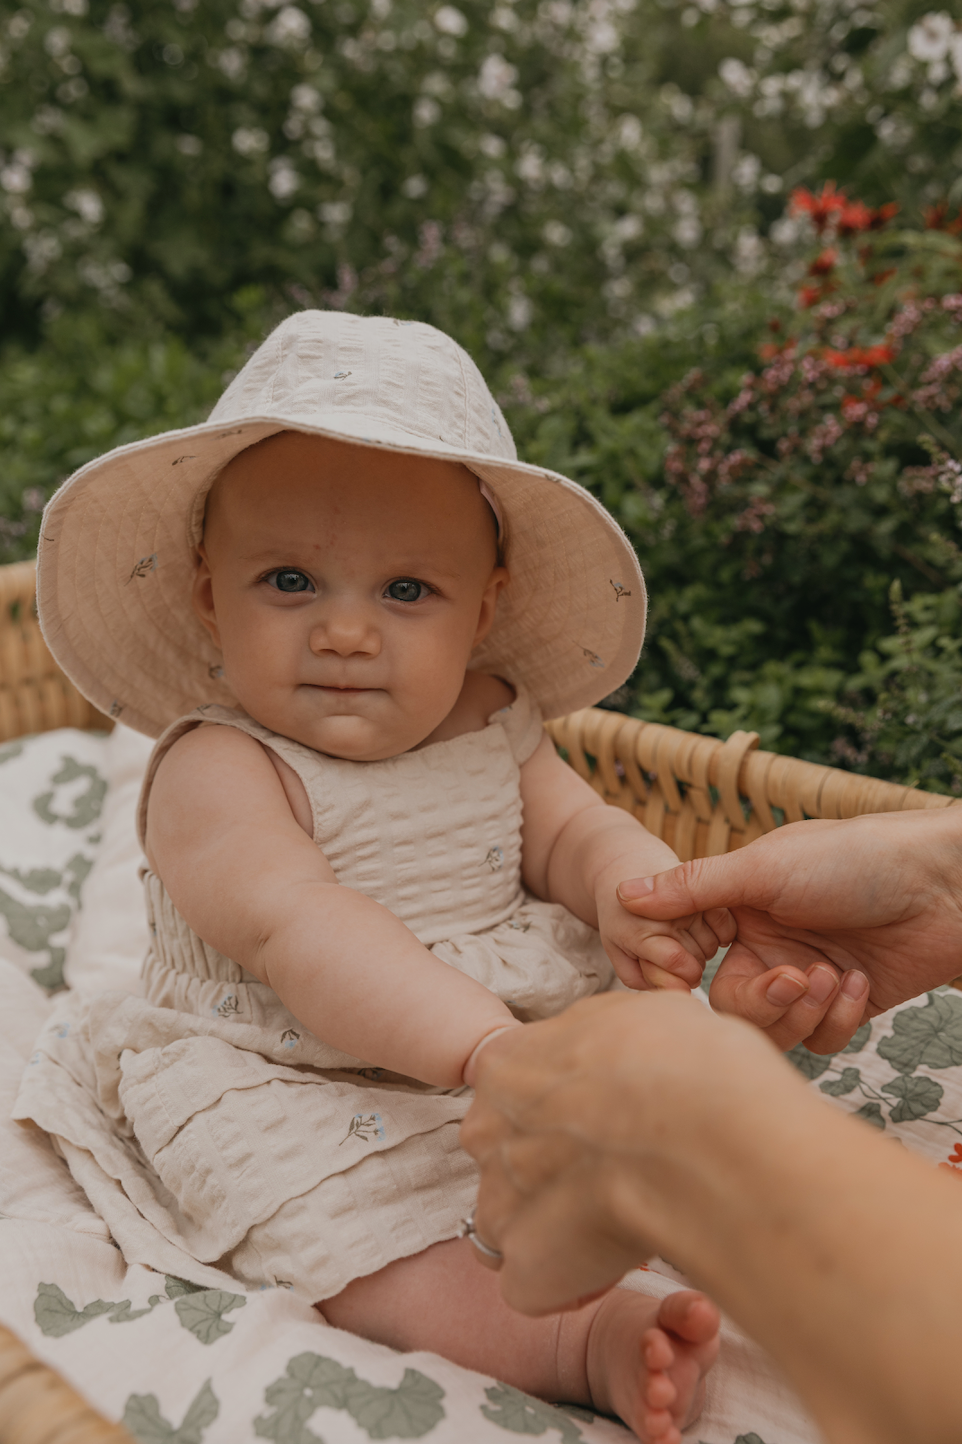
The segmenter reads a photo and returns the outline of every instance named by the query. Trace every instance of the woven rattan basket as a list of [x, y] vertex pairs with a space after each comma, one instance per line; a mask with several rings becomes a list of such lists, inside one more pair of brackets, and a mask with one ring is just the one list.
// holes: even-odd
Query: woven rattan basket
[[[952, 806], [961, 801], [758, 750], [758, 734], [737, 731], [726, 742], [596, 709], [588, 709], [550, 723], [548, 730], [573, 767], [609, 802], [632, 812], [651, 832], [665, 840], [682, 860], [724, 853], [745, 844], [782, 823], [812, 818], [844, 818], [866, 813]], [[62, 674], [43, 641], [36, 616], [34, 563], [26, 562], [0, 567], [0, 741], [65, 726], [108, 729], [112, 724], [94, 709]], [[103, 1420], [51, 1370], [35, 1361], [16, 1336], [0, 1328], [0, 1444], [135, 1444], [124, 1428]]]

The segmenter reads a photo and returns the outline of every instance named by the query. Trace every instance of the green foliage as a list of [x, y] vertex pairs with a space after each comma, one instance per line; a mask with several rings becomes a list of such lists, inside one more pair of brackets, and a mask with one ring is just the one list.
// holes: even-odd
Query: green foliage
[[243, 1295], [217, 1290], [204, 1290], [175, 1297], [174, 1306], [181, 1324], [192, 1333], [202, 1344], [209, 1345], [233, 1330], [234, 1323], [224, 1317], [229, 1312], [245, 1306], [247, 1301]]
[[877, 1050], [900, 1074], [911, 1074], [921, 1065], [937, 1069], [955, 1066], [962, 1061], [962, 999], [954, 992], [929, 993], [926, 1004], [901, 1010], [894, 1018], [892, 1034], [880, 1040]]
[[562, 1444], [579, 1444], [583, 1437], [581, 1430], [567, 1412], [528, 1395], [508, 1385], [498, 1384], [484, 1390], [488, 1403], [481, 1406], [481, 1413], [489, 1420], [510, 1433], [539, 1437], [551, 1431], [557, 1430]]

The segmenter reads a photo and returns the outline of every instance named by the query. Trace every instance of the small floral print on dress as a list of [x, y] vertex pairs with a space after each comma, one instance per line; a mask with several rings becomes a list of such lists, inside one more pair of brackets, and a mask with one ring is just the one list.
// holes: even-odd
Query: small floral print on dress
[[300, 1039], [300, 1035], [295, 1029], [287, 1029], [282, 1033], [281, 1040], [282, 1046], [287, 1049], [293, 1048]]
[[239, 1002], [235, 994], [229, 994], [224, 997], [222, 1001], [211, 1010], [218, 1016], [225, 1018], [235, 1015], [239, 1012]]
[[632, 594], [631, 590], [627, 588], [620, 582], [613, 579], [608, 580], [615, 593], [616, 602], [621, 600], [622, 597], [630, 597]]
[[137, 561], [132, 569], [127, 581], [127, 585], [135, 578], [142, 578], [146, 576], [156, 568], [158, 560], [158, 554], [155, 553], [148, 556], [142, 557]]
[[353, 1137], [365, 1142], [383, 1139], [385, 1134], [380, 1113], [374, 1113], [370, 1115], [355, 1114], [352, 1119], [346, 1135], [340, 1142], [339, 1146]]
[[522, 915], [518, 915], [508, 920], [508, 926], [513, 929], [525, 933], [531, 928], [531, 920]]
[[503, 868], [504, 854], [503, 849], [499, 846], [495, 846], [490, 848], [485, 858], [485, 863], [493, 873], [499, 872]]

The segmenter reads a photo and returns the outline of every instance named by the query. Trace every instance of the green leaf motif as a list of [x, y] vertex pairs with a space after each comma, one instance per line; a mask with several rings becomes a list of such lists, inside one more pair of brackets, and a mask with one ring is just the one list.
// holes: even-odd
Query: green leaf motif
[[62, 766], [50, 779], [55, 789], [72, 783], [82, 778], [88, 779], [87, 789], [73, 797], [69, 812], [58, 812], [53, 809], [57, 791], [51, 790], [36, 797], [33, 801], [34, 812], [47, 824], [62, 823], [71, 829], [82, 829], [96, 821], [100, 815], [107, 786], [106, 781], [91, 764], [80, 764], [75, 758], [67, 755], [61, 758]]
[[846, 1067], [839, 1078], [834, 1080], [825, 1080], [819, 1086], [820, 1091], [829, 1096], [838, 1097], [851, 1093], [861, 1080], [861, 1075], [859, 1069], [852, 1067]]
[[811, 1052], [800, 1043], [785, 1055], [787, 1059], [803, 1076], [812, 1081], [820, 1077], [831, 1065], [833, 1061], [833, 1055], [817, 1055]]
[[97, 1299], [79, 1310], [56, 1284], [40, 1283], [34, 1306], [35, 1320], [42, 1333], [48, 1337], [62, 1337], [120, 1306], [112, 1302]]
[[119, 1302], [96, 1300], [79, 1310], [57, 1285], [40, 1283], [34, 1306], [35, 1319], [42, 1332], [48, 1337], [62, 1337], [105, 1315], [109, 1315], [109, 1322], [116, 1324], [133, 1321], [150, 1313], [159, 1304], [165, 1301], [160, 1295], [150, 1296], [147, 1307], [140, 1309], [134, 1309], [130, 1300]]
[[854, 1116], [861, 1118], [871, 1126], [881, 1130], [885, 1129], [885, 1121], [879, 1102], [871, 1101], [862, 1106]]
[[285, 1375], [267, 1387], [264, 1401], [274, 1412], [254, 1419], [254, 1433], [278, 1444], [319, 1444], [319, 1437], [306, 1427], [309, 1419], [320, 1406], [347, 1412], [371, 1439], [419, 1439], [431, 1431], [445, 1416], [442, 1388], [417, 1370], [406, 1369], [400, 1385], [395, 1389], [375, 1385], [359, 1378], [354, 1369], [313, 1353], [305, 1353], [291, 1358]]
[[842, 1049], [842, 1053], [853, 1053], [860, 1052], [865, 1047], [869, 1040], [871, 1035], [871, 1023], [865, 1023], [857, 1029], [849, 1043]]
[[205, 1291], [205, 1287], [171, 1275], [165, 1275], [165, 1289], [168, 1299], [174, 1299]]
[[877, 1050], [899, 1073], [911, 1074], [921, 1065], [937, 1069], [960, 1065], [962, 1061], [962, 994], [948, 992], [929, 994], [926, 1004], [903, 1009], [892, 1020], [893, 1033], [880, 1040]]
[[891, 1109], [890, 1116], [892, 1122], [913, 1121], [935, 1111], [940, 1104], [944, 1091], [940, 1084], [924, 1076], [902, 1076], [882, 1085], [881, 1091], [891, 1095], [899, 1100], [895, 1107]]
[[419, 1439], [431, 1431], [446, 1415], [441, 1403], [445, 1391], [435, 1382], [415, 1369], [407, 1368], [397, 1389], [379, 1387], [360, 1380], [351, 1389], [347, 1407], [349, 1413], [372, 1440], [403, 1439]]
[[51, 943], [50, 939], [68, 926], [71, 919], [71, 909], [65, 902], [57, 905], [37, 904], [30, 906], [22, 903], [0, 888], [0, 914], [5, 918], [10, 938], [27, 952], [48, 952], [47, 966], [31, 969], [31, 976], [42, 986], [54, 991], [63, 985], [64, 948]]
[[482, 1414], [489, 1420], [506, 1431], [521, 1435], [540, 1436], [553, 1429], [559, 1432], [561, 1444], [578, 1444], [583, 1438], [582, 1431], [567, 1413], [510, 1386], [500, 1384], [484, 1390], [488, 1403], [480, 1406]]
[[182, 1325], [196, 1336], [201, 1343], [209, 1345], [232, 1330], [234, 1323], [225, 1319], [224, 1314], [247, 1305], [245, 1296], [218, 1290], [209, 1289], [184, 1295], [175, 1299], [175, 1310]]
[[212, 1389], [211, 1381], [207, 1379], [190, 1405], [179, 1428], [170, 1424], [161, 1413], [156, 1395], [131, 1395], [127, 1400], [122, 1421], [127, 1430], [142, 1444], [201, 1444], [204, 1432], [219, 1414], [219, 1403]]

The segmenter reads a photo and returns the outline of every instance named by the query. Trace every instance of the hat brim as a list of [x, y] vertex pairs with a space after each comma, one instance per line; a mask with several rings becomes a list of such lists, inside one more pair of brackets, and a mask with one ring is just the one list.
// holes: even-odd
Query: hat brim
[[38, 560], [38, 606], [44, 637], [61, 667], [96, 708], [153, 737], [201, 703], [237, 704], [220, 671], [220, 655], [193, 612], [190, 596], [206, 494], [218, 473], [237, 453], [277, 432], [289, 430], [397, 452], [460, 462], [485, 481], [495, 494], [505, 517], [510, 584], [500, 596], [495, 626], [471, 659], [473, 666], [527, 686], [547, 718], [592, 705], [621, 685], [634, 670], [644, 636], [647, 597], [638, 561], [623, 531], [588, 491], [563, 476], [525, 463], [479, 455], [340, 408], [312, 424], [279, 414], [247, 417], [235, 424], [204, 423], [117, 448], [80, 469], [54, 494], [43, 516]]

